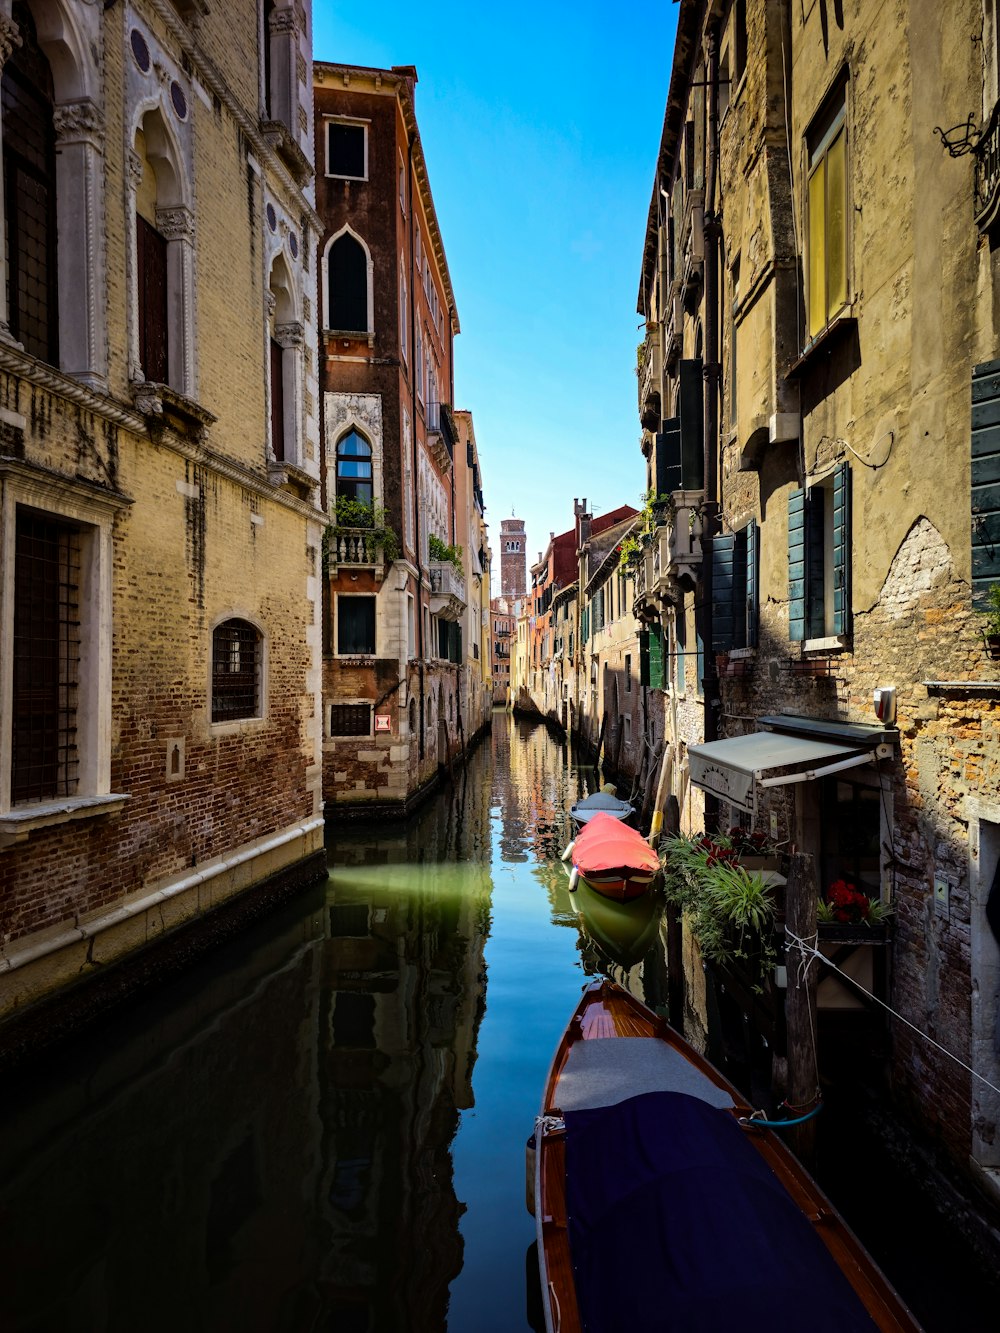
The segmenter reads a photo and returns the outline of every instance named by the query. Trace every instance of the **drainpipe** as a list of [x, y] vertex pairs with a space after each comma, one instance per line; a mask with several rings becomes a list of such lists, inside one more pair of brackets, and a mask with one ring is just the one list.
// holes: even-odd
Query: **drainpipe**
[[[705, 663], [703, 683], [704, 699], [704, 741], [716, 740], [718, 734], [719, 684], [715, 662], [712, 620], [713, 583], [712, 570], [713, 539], [718, 534], [720, 521], [717, 436], [718, 432], [720, 372], [719, 353], [719, 251], [722, 227], [716, 209], [716, 180], [718, 168], [718, 97], [719, 75], [717, 20], [712, 19], [706, 33], [708, 64], [708, 118], [705, 213], [704, 218], [705, 254], [704, 435], [705, 504], [703, 514], [701, 635]], [[716, 811], [718, 803], [710, 798], [707, 804]]]
[[408, 136], [409, 256], [410, 288], [410, 360], [408, 369], [411, 395], [412, 449], [414, 528], [414, 537], [417, 574], [416, 624], [418, 649], [419, 715], [418, 758], [422, 760], [425, 754], [425, 715], [424, 664], [425, 650], [422, 594], [423, 584], [420, 550], [419, 472], [418, 465], [416, 378], [414, 371], [416, 350], [415, 230], [415, 206], [413, 159], [414, 136], [412, 132]]

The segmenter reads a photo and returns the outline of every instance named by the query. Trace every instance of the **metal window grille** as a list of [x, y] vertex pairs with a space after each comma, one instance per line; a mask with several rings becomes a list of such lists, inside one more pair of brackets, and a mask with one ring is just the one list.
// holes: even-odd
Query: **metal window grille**
[[19, 511], [16, 520], [12, 754], [12, 800], [17, 803], [76, 794], [78, 777], [76, 725], [80, 653], [80, 606], [81, 543], [78, 527], [32, 511]]
[[371, 734], [371, 715], [372, 709], [370, 704], [332, 704], [330, 708], [330, 736], [367, 736]]
[[260, 637], [256, 628], [246, 621], [235, 619], [224, 622], [215, 629], [213, 636], [212, 701], [212, 722], [218, 722], [259, 716], [260, 672]]

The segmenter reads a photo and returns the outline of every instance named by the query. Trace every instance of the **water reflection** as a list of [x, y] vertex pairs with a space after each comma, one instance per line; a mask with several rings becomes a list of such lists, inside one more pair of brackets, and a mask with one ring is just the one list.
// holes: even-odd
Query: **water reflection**
[[0, 1105], [0, 1241], [7, 1261], [0, 1326], [34, 1333], [79, 1330], [308, 1330], [485, 1333], [525, 1329], [525, 1257], [534, 1229], [524, 1208], [523, 1151], [553, 1049], [587, 975], [612, 969], [654, 1003], [662, 980], [656, 899], [643, 900], [625, 917], [610, 903], [573, 900], [559, 856], [569, 838], [565, 811], [591, 784], [592, 775], [546, 732], [498, 714], [492, 744], [479, 749], [467, 771], [404, 826], [336, 830], [329, 844], [330, 880], [123, 1015], [9, 1081]]

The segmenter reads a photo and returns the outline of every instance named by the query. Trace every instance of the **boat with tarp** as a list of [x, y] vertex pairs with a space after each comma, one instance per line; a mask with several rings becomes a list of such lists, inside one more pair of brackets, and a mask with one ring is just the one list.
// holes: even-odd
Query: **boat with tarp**
[[547, 1333], [611, 1333], [620, 1329], [647, 1333], [802, 1333], [918, 1333], [920, 1327], [863, 1247], [774, 1129], [762, 1127], [738, 1091], [658, 1016], [616, 984], [603, 978], [588, 985], [554, 1056], [529, 1152], [530, 1205], [535, 1215], [542, 1306]]
[[627, 901], [647, 892], [660, 872], [660, 859], [639, 833], [606, 813], [598, 812], [586, 825], [563, 853], [563, 859], [572, 861], [569, 887], [572, 892], [581, 879], [599, 894], [618, 901]]

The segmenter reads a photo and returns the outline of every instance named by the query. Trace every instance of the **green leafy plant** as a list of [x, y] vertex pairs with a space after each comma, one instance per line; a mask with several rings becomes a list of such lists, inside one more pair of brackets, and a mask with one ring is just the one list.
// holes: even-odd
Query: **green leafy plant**
[[1000, 583], [993, 583], [987, 591], [980, 612], [984, 619], [983, 631], [987, 637], [993, 637], [1000, 636]]
[[333, 521], [324, 532], [323, 545], [323, 559], [325, 568], [329, 566], [331, 541], [334, 537], [346, 532], [362, 530], [371, 532], [373, 541], [382, 547], [384, 561], [391, 563], [400, 556], [400, 544], [396, 533], [386, 521], [386, 511], [382, 506], [368, 503], [344, 496], [337, 496], [335, 503]]
[[722, 835], [718, 839], [701, 836], [693, 838], [673, 837], [662, 844], [665, 897], [679, 908], [706, 961], [723, 963], [737, 961], [749, 967], [756, 992], [762, 991], [764, 979], [772, 973], [778, 955], [775, 934], [776, 901], [768, 881], [760, 872], [748, 870], [739, 863], [739, 852]]
[[436, 534], [430, 533], [428, 540], [430, 559], [437, 562], [450, 562], [460, 574], [464, 572], [462, 560], [463, 550], [461, 546], [451, 546], [444, 542]]
[[633, 534], [628, 534], [618, 546], [619, 564], [619, 571], [624, 572], [631, 570], [638, 564], [643, 552], [643, 544], [639, 537]]

